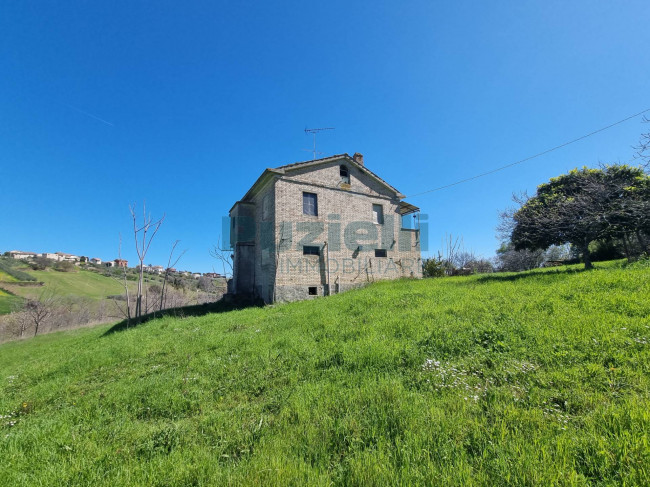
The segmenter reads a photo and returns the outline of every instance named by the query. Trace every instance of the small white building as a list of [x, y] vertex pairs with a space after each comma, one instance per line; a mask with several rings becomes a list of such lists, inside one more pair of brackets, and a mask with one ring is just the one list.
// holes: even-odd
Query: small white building
[[90, 261], [91, 264], [100, 265], [102, 264], [102, 260], [98, 258], [91, 258]]
[[13, 250], [14, 251], [9, 251], [9, 255], [11, 258], [18, 259], [23, 259], [34, 258], [38, 257], [39, 254], [34, 252], [27, 252], [23, 251]]
[[75, 255], [61, 252], [56, 252], [55, 254], [60, 257], [59, 258], [58, 260], [63, 261], [78, 262], [80, 261], [80, 257]]

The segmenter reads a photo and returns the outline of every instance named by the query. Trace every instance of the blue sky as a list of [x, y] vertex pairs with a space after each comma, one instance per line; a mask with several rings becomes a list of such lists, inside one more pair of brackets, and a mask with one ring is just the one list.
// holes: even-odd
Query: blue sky
[[[539, 1], [457, 2], [249, 2], [44, 2], [25, 1], [0, 4], [0, 250], [61, 251], [110, 259], [116, 257], [120, 231], [124, 239], [123, 256], [134, 259], [128, 204], [145, 201], [153, 216], [167, 215], [146, 261], [164, 265], [173, 240], [188, 251], [178, 266], [198, 271], [222, 270], [207, 252], [221, 234], [221, 219], [265, 168], [311, 158], [311, 138], [304, 133], [304, 127], [336, 127], [318, 137], [318, 148], [325, 155], [362, 152], [367, 166], [408, 196], [519, 160], [650, 107], [649, 87], [650, 2]], [[490, 258], [499, 244], [494, 237], [498, 211], [510, 205], [511, 192], [527, 190], [576, 166], [631, 161], [640, 132], [650, 130], [638, 117], [595, 136], [526, 163], [459, 186], [407, 199], [429, 215], [429, 248], [438, 249], [445, 234], [463, 237], [466, 248]]]

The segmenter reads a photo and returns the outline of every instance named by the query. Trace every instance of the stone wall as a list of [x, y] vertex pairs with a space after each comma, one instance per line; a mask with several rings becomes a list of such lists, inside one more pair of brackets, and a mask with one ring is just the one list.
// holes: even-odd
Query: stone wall
[[[379, 280], [406, 277], [422, 278], [419, 233], [415, 230], [401, 229], [400, 200], [396, 194], [360, 168], [348, 163], [350, 184], [341, 181], [339, 164], [347, 161], [341, 160], [313, 167], [287, 170], [285, 174], [276, 176], [254, 189], [247, 202], [235, 205], [230, 216], [246, 215], [248, 224], [254, 226], [246, 231], [237, 231], [250, 241], [254, 234], [254, 249], [246, 254], [251, 262], [235, 262], [234, 281], [238, 280], [239, 269], [253, 269], [253, 284], [249, 292], [268, 302], [301, 300], [329, 294], [328, 283], [332, 293], [340, 292]], [[318, 215], [303, 215], [303, 192], [316, 193], [318, 201]], [[383, 208], [383, 223], [374, 223], [373, 204]], [[319, 247], [319, 255], [303, 255], [305, 245]], [[385, 251], [385, 256], [375, 253], [376, 249]]]
[[[339, 164], [335, 162], [308, 171], [304, 169], [281, 177], [275, 184], [276, 210], [276, 235], [282, 244], [277, 255], [276, 300], [290, 300], [308, 298], [308, 287], [316, 287], [319, 295], [326, 294], [329, 263], [329, 281], [333, 292], [363, 285], [377, 280], [404, 277], [422, 277], [419, 236], [416, 230], [402, 230], [399, 212], [399, 199], [386, 188], [350, 164], [350, 185], [341, 185], [339, 173]], [[316, 193], [318, 198], [318, 216], [303, 215], [302, 192]], [[373, 203], [383, 207], [384, 224], [373, 223]], [[320, 256], [303, 255], [303, 245], [315, 245], [321, 248]], [[386, 249], [386, 257], [375, 257], [375, 249]]]

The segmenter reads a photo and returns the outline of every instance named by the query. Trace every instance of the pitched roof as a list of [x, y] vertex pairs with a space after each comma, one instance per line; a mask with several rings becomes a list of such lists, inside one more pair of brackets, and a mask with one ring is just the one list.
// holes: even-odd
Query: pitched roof
[[238, 203], [247, 201], [256, 188], [269, 179], [273, 175], [282, 175], [291, 171], [310, 167], [332, 162], [338, 160], [344, 159], [347, 164], [355, 166], [359, 170], [378, 182], [385, 187], [394, 192], [397, 197], [401, 199], [405, 197], [403, 194], [364, 165], [357, 162], [348, 153], [343, 153], [318, 159], [292, 163], [272, 168], [267, 168], [260, 176], [247, 192], [241, 200], [235, 203], [234, 207]]
[[302, 168], [331, 162], [340, 159], [346, 159], [346, 163], [353, 165], [358, 168], [361, 172], [365, 173], [396, 194], [400, 199], [406, 197], [395, 188], [369, 169], [364, 165], [357, 162], [348, 153], [346, 153], [336, 155], [310, 161], [298, 162], [277, 167], [273, 170], [284, 172]]

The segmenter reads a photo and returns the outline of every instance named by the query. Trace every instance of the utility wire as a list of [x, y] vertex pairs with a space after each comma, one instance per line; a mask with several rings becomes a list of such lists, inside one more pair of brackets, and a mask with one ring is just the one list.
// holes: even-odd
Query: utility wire
[[642, 111], [606, 126], [589, 133], [536, 154], [509, 164], [502, 166], [480, 174], [429, 190], [407, 196], [409, 198], [429, 193], [438, 191], [483, 177], [503, 170], [508, 168], [528, 161], [549, 153], [569, 145], [597, 134], [636, 117], [650, 111], [650, 107]]

